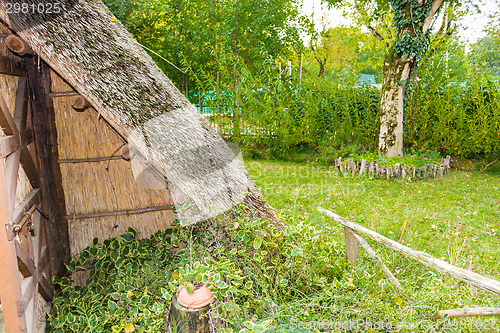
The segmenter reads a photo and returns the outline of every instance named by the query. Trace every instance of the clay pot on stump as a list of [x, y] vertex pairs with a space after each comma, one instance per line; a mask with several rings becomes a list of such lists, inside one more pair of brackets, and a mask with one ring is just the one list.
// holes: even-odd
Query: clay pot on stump
[[167, 323], [166, 324], [172, 328], [176, 328], [175, 332], [184, 333], [210, 333], [208, 312], [214, 299], [214, 297], [207, 287], [202, 286], [189, 294], [184, 286], [180, 286], [178, 290], [174, 295], [172, 301], [170, 311], [166, 319]]

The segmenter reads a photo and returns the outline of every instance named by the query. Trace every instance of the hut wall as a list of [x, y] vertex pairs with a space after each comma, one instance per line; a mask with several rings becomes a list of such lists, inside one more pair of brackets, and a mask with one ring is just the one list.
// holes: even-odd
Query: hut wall
[[130, 227], [134, 228], [140, 237], [147, 237], [159, 230], [167, 228], [176, 217], [175, 213], [169, 208], [173, 203], [168, 189], [152, 189], [137, 182], [132, 171], [131, 162], [120, 157], [120, 150], [127, 142], [91, 107], [82, 112], [78, 112], [71, 107], [71, 97], [77, 93], [59, 76], [52, 71], [52, 92], [58, 136], [59, 165], [61, 170], [70, 242], [70, 253], [76, 255], [89, 245], [94, 237], [98, 237], [101, 241], [109, 237], [122, 235]]

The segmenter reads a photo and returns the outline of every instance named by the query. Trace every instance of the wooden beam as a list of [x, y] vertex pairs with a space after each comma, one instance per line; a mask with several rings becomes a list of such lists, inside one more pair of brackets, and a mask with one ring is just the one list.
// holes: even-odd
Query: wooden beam
[[395, 241], [385, 237], [373, 231], [351, 221], [323, 208], [319, 207], [317, 210], [338, 222], [345, 227], [347, 227], [359, 233], [363, 234], [380, 243], [406, 256], [414, 259], [427, 266], [447, 274], [455, 278], [499, 296], [500, 296], [500, 281], [494, 280], [464, 269], [456, 267], [442, 260], [436, 258], [424, 252], [414, 250]]
[[25, 43], [22, 39], [15, 35], [10, 35], [5, 39], [5, 43], [8, 48], [13, 52], [21, 56], [27, 54], [33, 54], [33, 51], [30, 46]]
[[439, 310], [438, 315], [441, 319], [446, 315], [451, 318], [463, 317], [482, 316], [500, 316], [500, 308], [486, 307], [480, 307], [476, 308], [465, 308], [459, 309]]
[[9, 241], [8, 232], [5, 226], [9, 224], [8, 205], [4, 185], [4, 181], [5, 175], [3, 167], [0, 167], [0, 255], [0, 297], [2, 304], [2, 310], [4, 318], [4, 327], [6, 332], [26, 332], [26, 323], [24, 318], [18, 307], [18, 302], [21, 298], [21, 283], [19, 278], [19, 274], [15, 246], [13, 242]]
[[151, 212], [169, 210], [173, 210], [174, 206], [172, 205], [166, 205], [164, 206], [156, 206], [144, 208], [124, 210], [108, 211], [90, 213], [78, 214], [68, 214], [66, 218], [69, 221], [74, 220], [96, 218], [114, 216], [124, 215], [128, 215], [141, 214]]
[[57, 129], [56, 128], [54, 106], [49, 95], [51, 87], [50, 69], [45, 62], [33, 59], [28, 67], [29, 89], [34, 98], [31, 100], [32, 120], [38, 156], [41, 184], [44, 200], [42, 204], [42, 209], [49, 217], [47, 225], [50, 264], [53, 274], [62, 274], [65, 270], [63, 262], [69, 254], [69, 240], [67, 224], [65, 217], [66, 211], [63, 192], [57, 190], [62, 187], [62, 176], [57, 162], [58, 154]]
[[17, 76], [25, 76], [26, 74], [26, 65], [22, 62], [6, 56], [0, 56], [0, 74], [3, 74]]
[[58, 159], [59, 164], [60, 163], [85, 163], [98, 162], [102, 162], [112, 160], [119, 160], [124, 159], [119, 155], [115, 155], [113, 156], [98, 157], [92, 158], [72, 159]]

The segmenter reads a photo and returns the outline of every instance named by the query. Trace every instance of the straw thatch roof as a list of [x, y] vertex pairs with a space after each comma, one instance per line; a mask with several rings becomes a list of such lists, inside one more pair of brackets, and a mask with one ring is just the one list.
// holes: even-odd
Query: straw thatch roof
[[[178, 197], [192, 199], [192, 205], [185, 215], [190, 223], [215, 216], [241, 202], [259, 214], [274, 217], [267, 206], [260, 199], [260, 193], [241, 163], [208, 123], [200, 118], [195, 108], [176, 88], [132, 36], [112, 14], [100, 0], [60, 0], [61, 12], [50, 14], [45, 13], [9, 14], [0, 6], [0, 18], [14, 31], [55, 71], [77, 91], [86, 98], [99, 114], [126, 140], [133, 146], [142, 164], [165, 176], [171, 193]], [[24, 4], [39, 3], [31, 0], [23, 0]]]

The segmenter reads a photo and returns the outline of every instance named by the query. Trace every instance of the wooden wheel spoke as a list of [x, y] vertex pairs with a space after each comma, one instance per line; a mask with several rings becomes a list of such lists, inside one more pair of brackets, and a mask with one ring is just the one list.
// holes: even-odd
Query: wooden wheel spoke
[[12, 116], [10, 110], [5, 101], [2, 95], [0, 93], [0, 125], [2, 128], [3, 132], [7, 135], [16, 135], [18, 134], [18, 130], [16, 126]]
[[22, 273], [24, 277], [27, 277], [35, 275], [36, 267], [30, 255], [22, 246], [17, 240], [14, 240], [15, 247], [16, 249], [16, 253], [18, 260], [18, 264], [20, 272]]
[[21, 153], [19, 150], [6, 157], [5, 164], [5, 176], [6, 174], [5, 183], [6, 197], [9, 207], [9, 216], [11, 217], [13, 216], [15, 201], [16, 191], [18, 178], [18, 174], [20, 165], [20, 159]]

